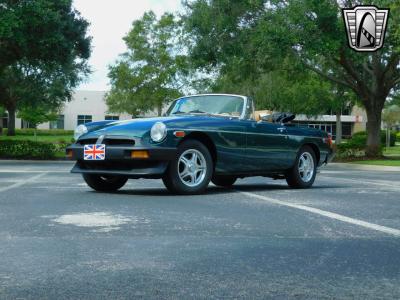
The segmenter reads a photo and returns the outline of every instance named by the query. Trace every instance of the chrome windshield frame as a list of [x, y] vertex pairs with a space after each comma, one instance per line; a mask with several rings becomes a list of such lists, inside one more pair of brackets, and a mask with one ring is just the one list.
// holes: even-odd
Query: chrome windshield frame
[[249, 102], [248, 97], [242, 95], [230, 94], [222, 94], [216, 93], [218, 94], [209, 93], [211, 94], [204, 94], [188, 95], [180, 97], [172, 101], [172, 103], [176, 103], [179, 100], [185, 98], [192, 97], [211, 96], [230, 96], [237, 97], [243, 99], [243, 108], [241, 113], [238, 119], [241, 120], [245, 119], [246, 114], [247, 106]]

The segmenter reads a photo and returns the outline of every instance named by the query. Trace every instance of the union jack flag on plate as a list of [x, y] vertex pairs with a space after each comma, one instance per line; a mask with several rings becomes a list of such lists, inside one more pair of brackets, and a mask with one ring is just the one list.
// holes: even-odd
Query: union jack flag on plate
[[84, 145], [84, 160], [105, 160], [105, 145], [103, 144], [95, 144], [91, 145]]

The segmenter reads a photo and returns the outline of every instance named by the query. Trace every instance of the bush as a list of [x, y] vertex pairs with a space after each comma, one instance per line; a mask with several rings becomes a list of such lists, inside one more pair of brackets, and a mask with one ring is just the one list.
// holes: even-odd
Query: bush
[[55, 157], [57, 153], [64, 151], [66, 144], [59, 144], [40, 142], [29, 141], [9, 140], [2, 140], [0, 143], [0, 158], [7, 158], [30, 159], [51, 159]]
[[[74, 132], [75, 131], [70, 130], [52, 129], [36, 129], [36, 135], [39, 136], [63, 136], [61, 135], [69, 136], [73, 136]], [[16, 135], [25, 136], [34, 136], [35, 132], [35, 129], [16, 129]], [[7, 129], [4, 129], [4, 135], [7, 133]]]
[[[359, 142], [361, 142], [361, 139], [364, 139], [364, 145], [366, 145], [367, 138], [367, 134], [366, 131], [363, 131], [353, 134], [351, 141], [352, 140], [355, 138], [359, 138], [360, 139]], [[397, 140], [396, 133], [392, 131], [391, 130], [390, 139], [390, 145], [391, 147], [395, 146], [396, 138]], [[386, 130], [381, 130], [381, 144], [384, 148], [386, 145]]]
[[396, 140], [399, 144], [400, 142], [400, 133], [399, 131], [396, 135]]
[[[367, 135], [366, 131], [358, 132], [353, 134], [352, 138], [345, 143], [337, 145], [336, 157], [340, 159], [348, 159], [361, 157], [365, 156], [365, 153], [367, 141]], [[381, 134], [381, 145], [380, 152], [382, 156], [383, 149], [386, 145], [386, 131], [382, 129]], [[396, 136], [395, 133], [391, 133], [391, 141], [390, 145], [393, 146], [395, 145]]]
[[341, 159], [354, 158], [361, 157], [365, 156], [366, 143], [366, 139], [363, 138], [363, 136], [356, 136], [344, 143], [342, 143], [336, 146], [337, 150], [336, 155], [337, 158]]

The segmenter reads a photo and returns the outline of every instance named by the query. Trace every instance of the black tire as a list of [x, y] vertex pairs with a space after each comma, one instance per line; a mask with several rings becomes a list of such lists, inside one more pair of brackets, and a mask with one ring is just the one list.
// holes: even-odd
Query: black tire
[[[299, 189], [310, 188], [313, 184], [315, 180], [316, 174], [317, 164], [315, 152], [312, 148], [308, 146], [303, 146], [298, 153], [295, 164], [288, 172], [286, 175], [286, 180], [288, 184], [291, 188], [295, 188]], [[306, 168], [313, 172], [311, 176], [311, 174], [307, 175], [309, 173], [300, 170], [303, 163], [299, 161], [303, 158], [312, 159], [312, 166]]]
[[[163, 181], [167, 189], [171, 192], [176, 194], [187, 195], [200, 194], [205, 191], [210, 181], [213, 174], [213, 161], [210, 153], [207, 147], [199, 141], [190, 139], [183, 142], [178, 148], [177, 154], [174, 160], [170, 162], [166, 172], [163, 177]], [[180, 161], [182, 155], [185, 157], [185, 153], [192, 154], [189, 152], [195, 152], [205, 167], [204, 172], [196, 171], [204, 175], [200, 176], [198, 184], [193, 183], [193, 186], [187, 186], [191, 183], [184, 183], [185, 176], [182, 180], [180, 176], [183, 172], [182, 167], [183, 162]], [[196, 159], [196, 166], [198, 161]], [[202, 157], [198, 154], [201, 153]]]
[[116, 191], [121, 188], [125, 185], [128, 179], [128, 178], [121, 176], [105, 176], [93, 174], [82, 174], [83, 177], [86, 183], [93, 189], [100, 192], [111, 192]]
[[214, 176], [211, 180], [214, 185], [224, 187], [229, 187], [233, 185], [236, 182], [237, 178], [238, 177], [230, 176]]

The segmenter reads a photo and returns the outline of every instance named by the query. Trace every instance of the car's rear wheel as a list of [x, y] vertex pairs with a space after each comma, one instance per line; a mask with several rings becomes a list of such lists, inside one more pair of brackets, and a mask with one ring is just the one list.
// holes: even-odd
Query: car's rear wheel
[[97, 174], [82, 174], [83, 177], [86, 183], [93, 189], [97, 191], [104, 192], [110, 192], [115, 191], [123, 187], [126, 183], [128, 179], [128, 178], [121, 176], [95, 175]]
[[213, 171], [213, 163], [211, 155], [206, 146], [197, 140], [186, 140], [178, 148], [177, 155], [175, 159], [171, 161], [165, 174], [163, 177], [163, 181], [168, 190], [173, 193], [182, 194], [199, 194], [205, 191], [211, 179]]
[[316, 169], [317, 165], [315, 153], [312, 148], [308, 146], [303, 146], [300, 150], [297, 156], [295, 164], [292, 169], [289, 170], [286, 176], [286, 180], [289, 186], [293, 188], [308, 188], [312, 186], [315, 180], [316, 174]]
[[227, 187], [231, 186], [236, 182], [237, 178], [238, 177], [230, 176], [214, 176], [211, 180], [216, 186]]

